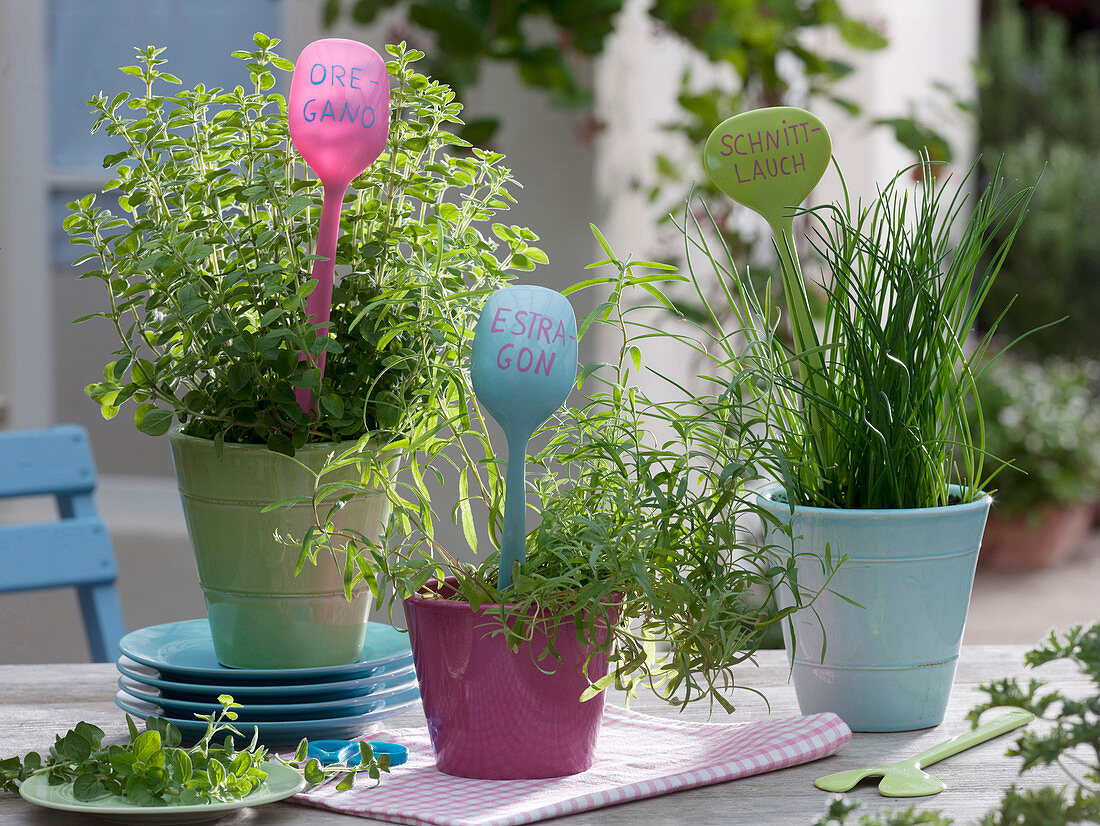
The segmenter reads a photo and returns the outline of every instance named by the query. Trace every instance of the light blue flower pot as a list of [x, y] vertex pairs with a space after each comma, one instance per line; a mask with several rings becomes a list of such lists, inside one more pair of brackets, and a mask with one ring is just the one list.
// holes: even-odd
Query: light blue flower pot
[[[778, 487], [760, 493], [757, 503], [792, 528], [793, 542], [773, 531], [769, 538], [777, 556], [794, 554], [799, 589], [805, 598], [824, 587], [827, 579], [826, 548], [833, 561], [846, 557], [810, 610], [797, 611], [783, 630], [800, 709], [805, 714], [834, 711], [855, 731], [905, 731], [937, 725], [942, 721], [950, 693], [964, 629], [979, 548], [991, 500], [988, 495], [969, 503], [935, 508], [852, 510], [792, 506], [772, 498]], [[781, 609], [794, 604], [791, 588], [782, 585], [777, 596]]]

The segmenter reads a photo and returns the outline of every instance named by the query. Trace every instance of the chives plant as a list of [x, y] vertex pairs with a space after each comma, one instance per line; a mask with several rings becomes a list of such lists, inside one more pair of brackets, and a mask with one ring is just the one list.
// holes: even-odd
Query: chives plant
[[[845, 188], [844, 202], [801, 210], [811, 221], [810, 244], [823, 263], [824, 317], [811, 329], [797, 331], [793, 339], [815, 343], [799, 352], [792, 349], [781, 334], [781, 310], [735, 266], [727, 250], [714, 251], [700, 220], [689, 212], [682, 226], [691, 278], [712, 327], [709, 352], [729, 394], [744, 398], [741, 423], [764, 428], [771, 448], [767, 464], [793, 504], [835, 508], [929, 508], [977, 498], [989, 477], [984, 472], [985, 447], [975, 384], [996, 325], [972, 345], [967, 340], [1026, 210], [1031, 189], [1014, 187], [996, 177], [970, 208], [967, 175], [954, 189], [938, 181], [924, 161], [920, 183], [913, 192], [905, 184], [910, 168], [898, 173], [869, 204], [852, 203]], [[700, 263], [721, 280], [721, 299], [711, 300], [696, 270]], [[787, 279], [803, 292], [786, 298], [789, 305], [809, 301], [803, 281]], [[720, 318], [732, 316], [737, 329], [725, 330]]]
[[[488, 295], [523, 270], [548, 261], [531, 230], [498, 220], [513, 202], [515, 182], [501, 155], [474, 147], [451, 131], [460, 126], [462, 109], [452, 90], [414, 70], [423, 53], [400, 44], [386, 46], [391, 84], [391, 124], [385, 153], [352, 183], [344, 204], [336, 259], [340, 270], [333, 294], [331, 336], [317, 336], [306, 309], [322, 186], [307, 172], [289, 139], [285, 98], [273, 90], [277, 73], [294, 67], [275, 52], [278, 40], [257, 32], [254, 51], [235, 51], [249, 85], [226, 90], [198, 84], [190, 88], [165, 70], [161, 47], [138, 48], [138, 64], [120, 70], [137, 82], [137, 93], [98, 94], [89, 101], [97, 129], [118, 140], [122, 148], [103, 160], [115, 177], [106, 187], [118, 200], [106, 206], [92, 194], [70, 204], [64, 227], [74, 243], [88, 248], [82, 278], [99, 280], [105, 288], [105, 308], [78, 320], [101, 319], [117, 332], [119, 346], [99, 379], [85, 389], [108, 419], [132, 404], [138, 430], [159, 437], [178, 421], [187, 435], [232, 444], [262, 444], [288, 456], [307, 443], [354, 440], [366, 434], [386, 444], [433, 432], [454, 396], [467, 392], [459, 364], [468, 345], [466, 329]], [[303, 387], [317, 398], [316, 416], [303, 413], [294, 396]], [[329, 366], [324, 375], [310, 363], [327, 350]]]

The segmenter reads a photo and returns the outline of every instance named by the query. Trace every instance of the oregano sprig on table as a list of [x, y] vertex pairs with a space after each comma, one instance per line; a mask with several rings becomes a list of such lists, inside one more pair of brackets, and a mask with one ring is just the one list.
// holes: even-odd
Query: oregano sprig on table
[[[369, 743], [359, 742], [361, 762], [356, 767], [341, 763], [324, 766], [315, 758], [307, 758], [308, 740], [301, 740], [291, 761], [283, 758], [258, 744], [258, 729], [247, 748], [239, 750], [234, 746], [234, 735], [243, 736], [233, 724], [241, 707], [230, 695], [220, 695], [221, 710], [208, 715], [194, 715], [208, 724], [204, 736], [191, 748], [181, 748], [182, 736], [178, 728], [163, 718], [149, 716], [142, 731], [128, 714], [129, 743], [103, 745], [104, 730], [83, 720], [64, 735], [57, 735], [45, 759], [36, 752], [0, 760], [0, 789], [17, 793], [20, 783], [35, 775], [46, 774], [50, 786], [72, 783], [73, 798], [86, 803], [110, 794], [122, 797], [139, 806], [189, 805], [243, 799], [267, 780], [262, 764], [271, 760], [299, 771], [311, 785], [321, 783], [341, 774], [337, 789], [350, 789], [361, 772], [377, 782], [382, 772], [389, 771], [389, 755], [374, 756]], [[221, 744], [214, 739], [224, 734]]]
[[[1050, 724], [1047, 728], [1029, 728], [1021, 732], [1007, 754], [1023, 758], [1021, 773], [1037, 765], [1057, 764], [1064, 770], [1076, 788], [1076, 800], [1063, 801], [1064, 792], [1058, 794], [1057, 800], [1089, 813], [1093, 822], [1100, 822], [1100, 622], [1088, 627], [1076, 626], [1061, 634], [1052, 632], [1044, 642], [1025, 655], [1025, 664], [1032, 669], [1057, 660], [1069, 660], [1092, 681], [1092, 691], [1084, 697], [1074, 698], [1033, 677], [1024, 684], [1014, 679], [1001, 679], [981, 687], [990, 699], [971, 711], [967, 718], [975, 723], [983, 712], [993, 707], [1010, 706], [1026, 709]], [[1017, 794], [1013, 803], [1017, 806], [1027, 802]], [[989, 823], [1013, 823], [1018, 821], [1006, 819]]]
[[[980, 826], [1069, 826], [1084, 823], [1100, 823], [1100, 622], [1087, 627], [1076, 626], [1061, 634], [1053, 631], [1045, 641], [1025, 655], [1025, 664], [1032, 668], [1062, 659], [1072, 662], [1092, 682], [1091, 690], [1077, 700], [1033, 677], [1024, 684], [1015, 679], [1000, 679], [980, 687], [990, 698], [970, 711], [968, 718], [975, 726], [983, 713], [991, 709], [1008, 706], [1026, 709], [1050, 724], [1046, 728], [1030, 727], [1021, 731], [1007, 755], [1022, 758], [1021, 774], [1037, 765], [1059, 764], [1072, 782], [1070, 787], [1045, 786], [1035, 789], [1007, 788], [998, 806], [981, 819]], [[937, 811], [919, 811], [915, 808], [882, 813], [855, 815], [860, 804], [837, 796], [814, 826], [950, 826], [956, 822]]]

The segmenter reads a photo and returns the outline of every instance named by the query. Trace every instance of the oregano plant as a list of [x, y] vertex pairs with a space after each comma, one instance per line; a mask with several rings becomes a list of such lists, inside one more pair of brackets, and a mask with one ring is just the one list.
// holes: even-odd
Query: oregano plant
[[[95, 113], [94, 126], [122, 143], [103, 162], [114, 175], [103, 191], [117, 195], [117, 206], [92, 193], [70, 204], [64, 228], [87, 252], [76, 263], [90, 266], [80, 277], [102, 281], [107, 306], [78, 320], [103, 319], [117, 332], [119, 345], [100, 378], [85, 389], [108, 419], [129, 405], [139, 431], [161, 436], [177, 421], [188, 435], [228, 442], [262, 444], [287, 455], [308, 442], [339, 441], [373, 434], [384, 440], [433, 429], [431, 423], [455, 395], [467, 328], [489, 292], [507, 282], [509, 270], [527, 270], [548, 260], [532, 231], [496, 220], [514, 202], [512, 177], [500, 154], [477, 149], [451, 131], [461, 126], [461, 106], [450, 89], [413, 70], [422, 53], [400, 44], [387, 46], [392, 106], [387, 151], [350, 186], [343, 206], [330, 337], [317, 337], [305, 309], [322, 189], [295, 152], [288, 134], [285, 98], [275, 90], [277, 73], [294, 67], [274, 50], [280, 41], [257, 33], [253, 50], [235, 52], [248, 83], [228, 89], [184, 85], [166, 70], [162, 48], [138, 48], [138, 63], [121, 69], [139, 85], [136, 93], [98, 94], [87, 103]], [[318, 401], [315, 415], [302, 413], [294, 389], [307, 387]], [[328, 350], [324, 376], [301, 353], [316, 355]]]

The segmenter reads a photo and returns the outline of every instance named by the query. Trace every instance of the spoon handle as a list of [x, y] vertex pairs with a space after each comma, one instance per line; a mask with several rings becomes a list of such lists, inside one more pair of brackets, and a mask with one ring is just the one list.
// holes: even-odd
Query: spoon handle
[[506, 474], [505, 502], [500, 562], [498, 577], [498, 589], [502, 591], [511, 586], [514, 563], [525, 561], [526, 516], [525, 467], [527, 446], [530, 435], [512, 430], [507, 434], [508, 456]]
[[1034, 714], [1022, 709], [1013, 709], [973, 730], [949, 739], [918, 754], [914, 759], [920, 768], [926, 767], [993, 738], [1025, 725], [1034, 718]]
[[[343, 198], [347, 188], [347, 183], [325, 183], [322, 210], [317, 238], [315, 255], [320, 256], [313, 261], [312, 278], [318, 283], [307, 299], [306, 312], [312, 323], [322, 325], [318, 330], [318, 336], [327, 336], [331, 309], [336, 251]], [[295, 395], [300, 407], [307, 415], [313, 411], [312, 394], [307, 388], [295, 388]], [[325, 367], [326, 351], [319, 353], [317, 365], [323, 375]], [[300, 359], [305, 360], [306, 356], [303, 352]]]
[[788, 215], [774, 220], [771, 226], [781, 261], [781, 275], [786, 299], [791, 317], [791, 326], [796, 352], [805, 352], [819, 347], [811, 309], [806, 299], [806, 291], [798, 257], [795, 250], [793, 231], [793, 217]]
[[[780, 258], [780, 274], [789, 315], [792, 335], [803, 385], [814, 395], [825, 398], [830, 398], [825, 383], [825, 357], [821, 347], [795, 245], [793, 231], [793, 216], [788, 214], [775, 218], [769, 219]], [[831, 433], [815, 407], [809, 410], [809, 427], [815, 435], [814, 444], [827, 445]], [[834, 455], [826, 445], [824, 455]]]

